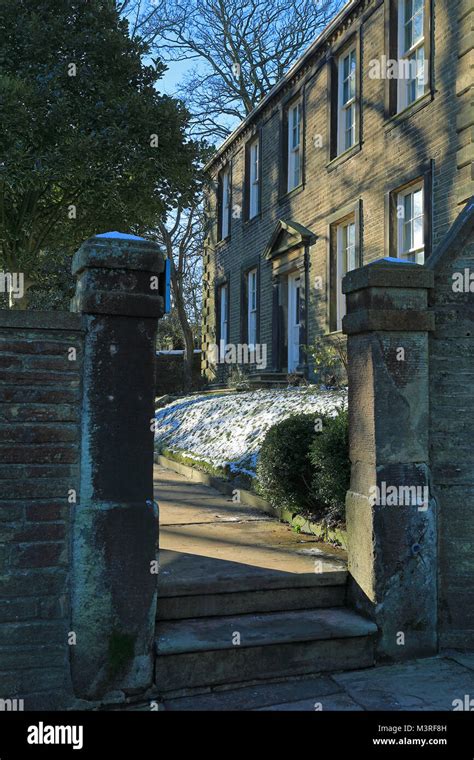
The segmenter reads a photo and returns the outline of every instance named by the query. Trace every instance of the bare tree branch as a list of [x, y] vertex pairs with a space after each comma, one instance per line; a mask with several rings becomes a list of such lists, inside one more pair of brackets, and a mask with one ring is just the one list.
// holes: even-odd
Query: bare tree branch
[[191, 134], [218, 140], [225, 138], [240, 120], [244, 118], [282, 77], [293, 63], [313, 41], [343, 4], [342, 0], [235, 0], [143, 0], [144, 8], [139, 26], [140, 33], [166, 63], [181, 61], [196, 61], [196, 66], [183, 80], [180, 92], [193, 116]]

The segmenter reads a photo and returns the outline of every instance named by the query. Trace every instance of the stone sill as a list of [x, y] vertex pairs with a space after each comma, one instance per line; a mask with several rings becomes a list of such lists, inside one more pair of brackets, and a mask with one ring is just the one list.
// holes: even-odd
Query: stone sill
[[231, 242], [231, 237], [229, 234], [227, 237], [219, 240], [215, 245], [214, 250], [217, 251], [223, 248], [228, 244]]
[[305, 187], [305, 183], [301, 183], [301, 184], [297, 186], [290, 191], [286, 191], [279, 196], [278, 201], [281, 205], [286, 201], [291, 199], [295, 196], [304, 191]]
[[350, 148], [334, 157], [330, 162], [326, 164], [327, 171], [330, 172], [337, 168], [355, 155], [359, 154], [362, 149], [362, 144], [359, 142]]
[[389, 132], [393, 129], [402, 124], [409, 118], [428, 105], [434, 98], [434, 94], [432, 91], [428, 91], [417, 100], [401, 111], [394, 114], [386, 119], [384, 127], [385, 133]]

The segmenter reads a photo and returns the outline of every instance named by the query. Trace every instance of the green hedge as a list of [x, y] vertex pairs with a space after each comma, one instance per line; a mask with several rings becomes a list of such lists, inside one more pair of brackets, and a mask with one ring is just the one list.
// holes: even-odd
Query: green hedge
[[261, 447], [256, 472], [256, 492], [274, 506], [291, 510], [296, 512], [315, 511], [317, 507], [312, 496], [311, 489], [313, 470], [309, 457], [310, 446], [313, 441], [316, 415], [312, 414], [297, 414], [289, 417], [271, 427], [268, 431]]
[[[296, 513], [309, 514], [314, 520], [321, 520], [331, 525], [343, 523], [345, 515], [345, 495], [349, 486], [350, 468], [348, 453], [348, 419], [347, 410], [341, 408], [334, 417], [311, 414], [293, 415], [271, 427], [267, 433], [260, 452], [256, 475], [256, 491], [274, 506], [291, 510]], [[322, 426], [314, 424], [317, 419], [322, 421]]]
[[345, 520], [345, 499], [350, 481], [350, 470], [348, 428], [348, 410], [340, 408], [336, 416], [324, 418], [322, 431], [315, 435], [310, 447], [309, 458], [313, 468], [312, 487], [316, 499], [325, 505], [324, 510], [325, 520], [330, 524], [339, 523]]

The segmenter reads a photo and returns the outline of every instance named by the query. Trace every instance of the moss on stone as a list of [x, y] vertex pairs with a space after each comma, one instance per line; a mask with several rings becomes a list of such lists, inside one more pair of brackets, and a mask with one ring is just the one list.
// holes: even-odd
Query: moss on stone
[[162, 448], [160, 454], [166, 458], [181, 464], [189, 466], [216, 477], [227, 478], [228, 476], [227, 468], [222, 467], [218, 467], [205, 460], [195, 457], [189, 452], [186, 453], [172, 449]]
[[111, 635], [109, 640], [108, 657], [108, 663], [110, 676], [113, 677], [121, 673], [133, 658], [134, 654], [135, 637], [131, 635], [114, 630]]

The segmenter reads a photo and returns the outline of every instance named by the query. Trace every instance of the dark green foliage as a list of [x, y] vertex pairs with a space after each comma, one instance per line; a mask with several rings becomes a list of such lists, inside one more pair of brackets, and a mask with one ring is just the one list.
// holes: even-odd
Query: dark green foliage
[[272, 426], [268, 431], [261, 448], [256, 472], [258, 493], [275, 507], [285, 508], [296, 512], [317, 511], [317, 506], [311, 492], [312, 466], [308, 456], [311, 443], [314, 436], [315, 414], [300, 414], [291, 416]]
[[[345, 521], [345, 499], [350, 477], [350, 465], [348, 453], [348, 411], [341, 408], [334, 417], [311, 414], [293, 415], [271, 427], [266, 436], [260, 452], [256, 476], [256, 491], [275, 507], [285, 508], [295, 513], [309, 514], [315, 521], [324, 521], [332, 525]], [[322, 420], [322, 430], [315, 424], [315, 420]]]
[[125, 669], [132, 659], [134, 655], [135, 637], [131, 635], [114, 630], [111, 635], [109, 641], [109, 650], [108, 654], [109, 658], [109, 673], [112, 677], [117, 675]]
[[348, 410], [341, 408], [335, 417], [326, 417], [323, 421], [322, 431], [314, 436], [310, 449], [309, 459], [313, 468], [312, 487], [315, 499], [325, 505], [325, 518], [329, 523], [339, 522], [345, 520], [345, 499], [350, 480], [350, 469], [348, 433]]
[[[180, 101], [160, 94], [155, 87], [165, 68], [160, 61], [146, 66], [147, 46], [138, 38], [129, 38], [127, 22], [121, 19], [111, 0], [1, 0], [0, 15], [0, 269], [25, 274], [25, 288], [41, 277], [40, 257], [50, 250], [74, 251], [88, 236], [109, 230], [143, 233], [159, 216], [194, 194], [200, 145], [186, 139], [188, 113]], [[153, 147], [152, 135], [158, 135], [158, 147]]]

